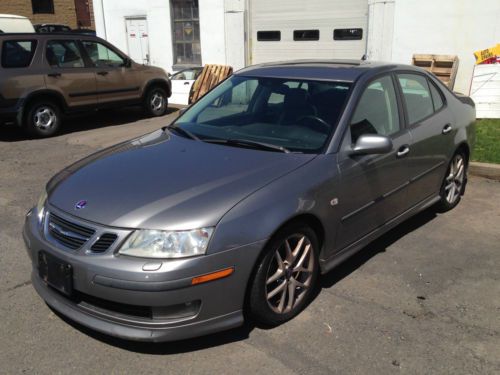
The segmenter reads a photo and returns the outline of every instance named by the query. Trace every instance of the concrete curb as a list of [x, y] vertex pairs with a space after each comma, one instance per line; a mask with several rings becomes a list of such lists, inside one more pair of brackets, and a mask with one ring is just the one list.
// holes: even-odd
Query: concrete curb
[[484, 177], [495, 180], [500, 181], [500, 164], [483, 163], [477, 162], [471, 162], [469, 166], [469, 174], [476, 176]]

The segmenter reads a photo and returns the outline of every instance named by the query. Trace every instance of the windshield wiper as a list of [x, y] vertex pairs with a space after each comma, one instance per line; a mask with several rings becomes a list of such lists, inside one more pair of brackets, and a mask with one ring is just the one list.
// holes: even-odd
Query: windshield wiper
[[290, 153], [290, 150], [284, 147], [266, 143], [255, 141], [240, 139], [203, 139], [204, 142], [215, 143], [219, 143], [231, 145], [236, 146], [241, 146], [277, 152]]
[[162, 129], [164, 130], [168, 129], [170, 131], [174, 130], [175, 131], [191, 139], [199, 141], [201, 139], [189, 131], [180, 127], [176, 125], [168, 125], [170, 126], [166, 126]]

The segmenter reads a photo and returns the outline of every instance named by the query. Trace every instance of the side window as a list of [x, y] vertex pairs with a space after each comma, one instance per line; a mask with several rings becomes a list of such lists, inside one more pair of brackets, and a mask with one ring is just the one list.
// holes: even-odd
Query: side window
[[77, 45], [76, 41], [68, 40], [63, 40], [59, 41], [49, 41], [46, 48], [46, 57], [47, 61], [51, 67], [68, 68], [81, 68], [85, 66], [84, 62], [79, 49]]
[[362, 134], [376, 134], [389, 136], [399, 131], [400, 129], [399, 115], [395, 90], [391, 76], [385, 76], [371, 82], [362, 95], [354, 113], [350, 126], [352, 141], [354, 144]]
[[8, 40], [3, 42], [1, 63], [3, 68], [19, 68], [26, 67], [30, 65], [36, 48], [36, 41], [32, 40], [27, 41], [19, 40]]
[[124, 59], [111, 49], [100, 43], [92, 41], [82, 41], [83, 46], [92, 62], [97, 67], [118, 67], [123, 66], [125, 62]]
[[195, 80], [199, 74], [200, 70], [190, 69], [186, 69], [171, 76], [170, 80]]
[[444, 101], [443, 103], [442, 95], [439, 90], [435, 85], [434, 83], [430, 82], [429, 84], [432, 98], [434, 105], [434, 111], [438, 111], [440, 109], [444, 106]]
[[427, 78], [421, 75], [415, 74], [398, 74], [398, 79], [402, 89], [410, 124], [414, 124], [434, 113], [434, 108], [431, 95], [429, 89]]

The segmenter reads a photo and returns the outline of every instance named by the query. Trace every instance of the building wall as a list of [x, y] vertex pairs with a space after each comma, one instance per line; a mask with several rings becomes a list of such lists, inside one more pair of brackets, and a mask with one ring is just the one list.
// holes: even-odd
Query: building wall
[[475, 60], [472, 52], [492, 46], [500, 42], [500, 0], [439, 0], [396, 0], [394, 11], [394, 30], [392, 40], [392, 61], [404, 63], [410, 63], [413, 54], [449, 54], [458, 55], [459, 61], [459, 67], [454, 89], [456, 91], [468, 94]]
[[171, 72], [173, 59], [172, 42], [172, 33], [170, 19], [170, 8], [168, 0], [144, 0], [140, 1], [134, 0], [94, 0], [93, 4], [97, 35], [107, 40], [126, 53], [128, 52], [126, 29], [126, 17], [143, 16], [147, 17], [150, 55], [150, 61], [151, 65], [159, 66]]
[[[68, 25], [72, 28], [77, 28], [77, 21], [74, 0], [54, 0], [54, 14], [33, 14], [31, 0], [0, 0], [0, 13], [11, 14], [28, 17], [33, 24], [46, 23], [55, 23]], [[89, 4], [92, 24], [93, 26], [93, 20], [92, 1], [89, 0]]]
[[[150, 58], [150, 64], [164, 68], [168, 72], [173, 72], [173, 50], [170, 1], [166, 0], [94, 0], [93, 5], [97, 35], [107, 40], [125, 52], [128, 53], [125, 18], [136, 16], [146, 16], [148, 27]], [[199, 0], [200, 31], [202, 64], [226, 64], [225, 26], [224, 17], [225, 1], [236, 2], [243, 0], [213, 0], [209, 1]]]

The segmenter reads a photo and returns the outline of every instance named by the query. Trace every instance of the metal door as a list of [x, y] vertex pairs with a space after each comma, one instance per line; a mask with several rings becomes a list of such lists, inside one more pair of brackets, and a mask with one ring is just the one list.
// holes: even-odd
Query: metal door
[[150, 61], [149, 50], [149, 40], [147, 22], [147, 17], [139, 17], [137, 18], [127, 18], [126, 21], [127, 43], [128, 47], [128, 54], [135, 62], [146, 65], [149, 65]]

